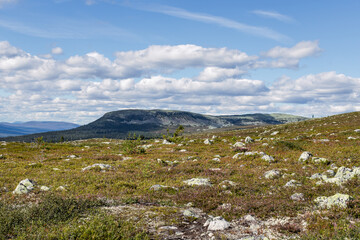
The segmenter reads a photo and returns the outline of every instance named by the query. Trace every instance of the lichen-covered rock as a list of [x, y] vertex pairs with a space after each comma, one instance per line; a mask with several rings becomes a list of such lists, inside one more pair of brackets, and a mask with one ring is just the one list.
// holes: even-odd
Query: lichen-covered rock
[[324, 176], [320, 173], [316, 173], [314, 174], [309, 178], [312, 179], [320, 179]]
[[218, 185], [222, 187], [220, 188], [227, 189], [230, 187], [232, 187], [238, 185], [234, 182], [229, 180], [225, 180], [223, 181]]
[[210, 180], [207, 178], [194, 178], [184, 181], [183, 182], [190, 186], [211, 186]]
[[183, 216], [188, 217], [195, 218], [199, 218], [200, 216], [195, 212], [191, 210], [187, 209], [183, 211]]
[[204, 144], [209, 145], [213, 144], [213, 140], [205, 139], [204, 142]]
[[49, 187], [45, 186], [41, 186], [40, 189], [40, 191], [48, 191], [51, 189]]
[[304, 196], [303, 193], [294, 193], [290, 198], [295, 201], [303, 201], [304, 200]]
[[264, 173], [264, 177], [267, 179], [275, 179], [280, 178], [282, 174], [281, 171], [274, 169], [275, 170], [270, 170]]
[[324, 158], [316, 157], [312, 157], [312, 162], [322, 164], [329, 164], [330, 162], [328, 159]]
[[162, 143], [162, 144], [167, 145], [174, 144], [168, 141], [169, 140], [164, 139]]
[[325, 208], [330, 209], [328, 208], [334, 207], [347, 208], [347, 205], [351, 198], [349, 195], [345, 194], [336, 193], [335, 195], [329, 197], [323, 196], [319, 197], [314, 200], [316, 204], [317, 204], [319, 208]]
[[270, 163], [273, 162], [275, 162], [274, 158], [272, 156], [265, 154], [261, 157], [261, 159], [266, 161]]
[[90, 169], [98, 167], [99, 168], [102, 170], [107, 170], [112, 169], [112, 166], [107, 164], [94, 164], [90, 166], [88, 166], [82, 169], [82, 171], [90, 170]]
[[352, 169], [341, 166], [343, 167], [338, 168], [337, 172], [334, 177], [330, 178], [329, 178], [325, 175], [323, 175], [323, 181], [327, 183], [331, 183], [339, 185], [341, 185], [351, 179], [356, 176], [360, 176], [360, 167], [355, 167]]
[[300, 184], [299, 182], [295, 180], [292, 180], [288, 181], [285, 185], [285, 187], [294, 187], [301, 186], [301, 182]]
[[210, 231], [219, 231], [224, 230], [230, 227], [230, 223], [225, 220], [225, 219], [220, 216], [212, 218], [211, 218], [206, 221], [204, 225], [204, 227], [208, 227], [207, 230]]
[[13, 194], [26, 194], [32, 191], [34, 188], [36, 184], [35, 181], [28, 179], [26, 179], [19, 182], [19, 183], [13, 192]]
[[299, 158], [299, 161], [303, 162], [307, 162], [313, 155], [309, 152], [303, 152]]
[[237, 143], [233, 144], [233, 147], [240, 147], [238, 148], [243, 147], [246, 145], [242, 142], [236, 142]]
[[247, 136], [245, 139], [245, 143], [251, 143], [255, 141], [251, 138], [251, 137]]
[[213, 157], [212, 161], [219, 162], [221, 161], [220, 158], [216, 158], [218, 157], [214, 158]]

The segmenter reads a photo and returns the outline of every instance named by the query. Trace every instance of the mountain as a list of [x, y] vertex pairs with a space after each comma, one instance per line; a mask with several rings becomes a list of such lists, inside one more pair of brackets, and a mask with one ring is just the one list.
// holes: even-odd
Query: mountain
[[12, 123], [4, 122], [0, 122], [0, 137], [15, 136], [25, 135], [30, 134], [46, 132], [50, 131], [54, 131], [65, 130], [74, 128], [79, 127], [79, 125], [71, 123], [66, 122], [44, 121], [31, 121], [29, 122], [18, 122]]
[[42, 136], [47, 141], [58, 141], [63, 138], [66, 140], [71, 140], [106, 137], [107, 138], [125, 138], [130, 133], [134, 133], [150, 137], [158, 136], [165, 132], [167, 128], [173, 130], [180, 125], [184, 126], [186, 131], [190, 132], [218, 128], [256, 125], [279, 124], [306, 120], [307, 118], [285, 114], [262, 114], [230, 115], [214, 116], [182, 111], [164, 110], [142, 110], [135, 109], [131, 110], [125, 110], [110, 112], [106, 114], [97, 120], [86, 125], [69, 130], [43, 133], [17, 137], [11, 137], [1, 140], [12, 141], [32, 141], [36, 138]]

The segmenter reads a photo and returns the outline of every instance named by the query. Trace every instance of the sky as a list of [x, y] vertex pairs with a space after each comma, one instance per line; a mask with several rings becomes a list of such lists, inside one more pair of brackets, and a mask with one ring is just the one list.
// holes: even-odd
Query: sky
[[360, 13], [360, 1], [356, 0], [204, 0], [133, 0], [0, 0], [0, 122], [9, 122], [37, 120], [62, 121], [85, 124], [95, 120], [107, 112], [125, 109], [162, 109], [181, 110], [213, 115], [259, 113], [286, 113], [309, 117], [319, 117], [360, 110]]

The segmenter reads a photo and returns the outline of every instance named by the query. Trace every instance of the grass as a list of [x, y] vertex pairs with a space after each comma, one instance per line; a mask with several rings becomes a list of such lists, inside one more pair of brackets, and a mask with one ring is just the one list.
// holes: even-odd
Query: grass
[[[316, 180], [308, 179], [312, 174], [325, 172], [331, 165], [351, 167], [360, 165], [360, 149], [359, 140], [347, 140], [351, 136], [360, 138], [360, 133], [353, 132], [360, 127], [360, 112], [346, 114], [282, 125], [261, 127], [231, 131], [216, 131], [216, 137], [212, 145], [202, 144], [206, 138], [211, 139], [214, 133], [199, 133], [183, 136], [171, 145], [163, 145], [161, 140], [130, 139], [126, 140], [106, 139], [92, 139], [79, 141], [55, 143], [9, 143], [0, 146], [0, 188], [5, 190], [0, 191], [0, 214], [1, 238], [36, 239], [48, 238], [53, 239], [135, 239], [156, 238], [156, 229], [162, 225], [173, 225], [182, 226], [181, 210], [189, 203], [209, 215], [225, 217], [229, 221], [235, 221], [248, 214], [252, 215], [264, 221], [271, 218], [288, 217], [300, 219], [307, 222], [306, 230], [295, 223], [284, 224], [273, 229], [285, 235], [293, 235], [305, 239], [329, 239], [360, 238], [359, 225], [360, 211], [358, 206], [360, 189], [358, 179], [353, 179], [342, 187], [332, 184], [316, 185]], [[338, 192], [348, 194], [354, 197], [347, 210], [341, 212], [334, 210], [317, 212], [313, 200], [319, 196], [329, 196]], [[263, 152], [275, 158], [275, 163], [264, 162], [259, 155], [243, 156], [237, 160], [232, 158], [238, 151], [231, 146], [238, 141], [244, 141], [248, 135], [256, 141], [247, 145], [245, 151], [254, 151]], [[19, 182], [26, 178], [33, 179], [38, 185], [32, 193], [24, 196], [16, 196], [11, 193]], [[323, 165], [310, 162], [302, 163], [297, 160], [303, 151], [309, 151], [315, 156], [330, 159], [330, 165]], [[212, 187], [189, 187], [182, 182], [194, 177], [210, 178]], [[108, 205], [115, 206], [126, 206], [133, 207], [129, 213], [122, 212], [114, 214], [105, 213], [101, 208]], [[283, 173], [283, 177], [276, 179], [264, 179], [264, 172], [277, 168]], [[96, 163], [110, 164], [112, 168], [108, 170], [94, 169], [86, 172], [80, 169]], [[149, 220], [143, 207], [149, 207], [159, 226], [149, 228]], [[296, 192], [304, 193], [304, 201], [299, 202], [290, 200], [290, 196]], [[291, 178], [303, 184], [295, 188], [283, 188]], [[150, 190], [151, 185], [159, 184], [175, 188], [165, 188], [158, 191]], [[225, 180], [233, 181], [236, 185], [223, 188], [220, 183]], [[41, 186], [50, 186], [50, 194], [39, 191]], [[220, 162], [213, 161], [214, 155], [220, 155]], [[220, 208], [224, 204], [230, 204], [231, 208]], [[152, 145], [145, 150], [141, 150], [143, 145]], [[136, 216], [137, 220], [129, 220], [129, 216]], [[61, 186], [65, 187], [65, 191], [56, 190]], [[155, 232], [149, 232], [150, 228], [155, 228]], [[133, 224], [138, 221], [143, 223], [139, 225]], [[270, 135], [276, 131], [280, 132], [275, 135]]]

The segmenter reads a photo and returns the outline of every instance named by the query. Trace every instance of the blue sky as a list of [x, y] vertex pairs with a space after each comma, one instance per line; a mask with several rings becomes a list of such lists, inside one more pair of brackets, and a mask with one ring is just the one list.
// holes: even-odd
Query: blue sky
[[61, 120], [84, 124], [96, 119], [106, 112], [130, 108], [152, 109], [157, 108], [183, 110], [209, 114], [241, 114], [258, 112], [269, 113], [278, 112], [309, 116], [325, 116], [340, 113], [360, 110], [360, 71], [358, 67], [360, 61], [359, 0], [335, 1], [331, 0], [305, 1], [273, 0], [232, 1], [208, 0], [139, 1], [121, 0], [0, 0], [0, 112], [0, 121]]

